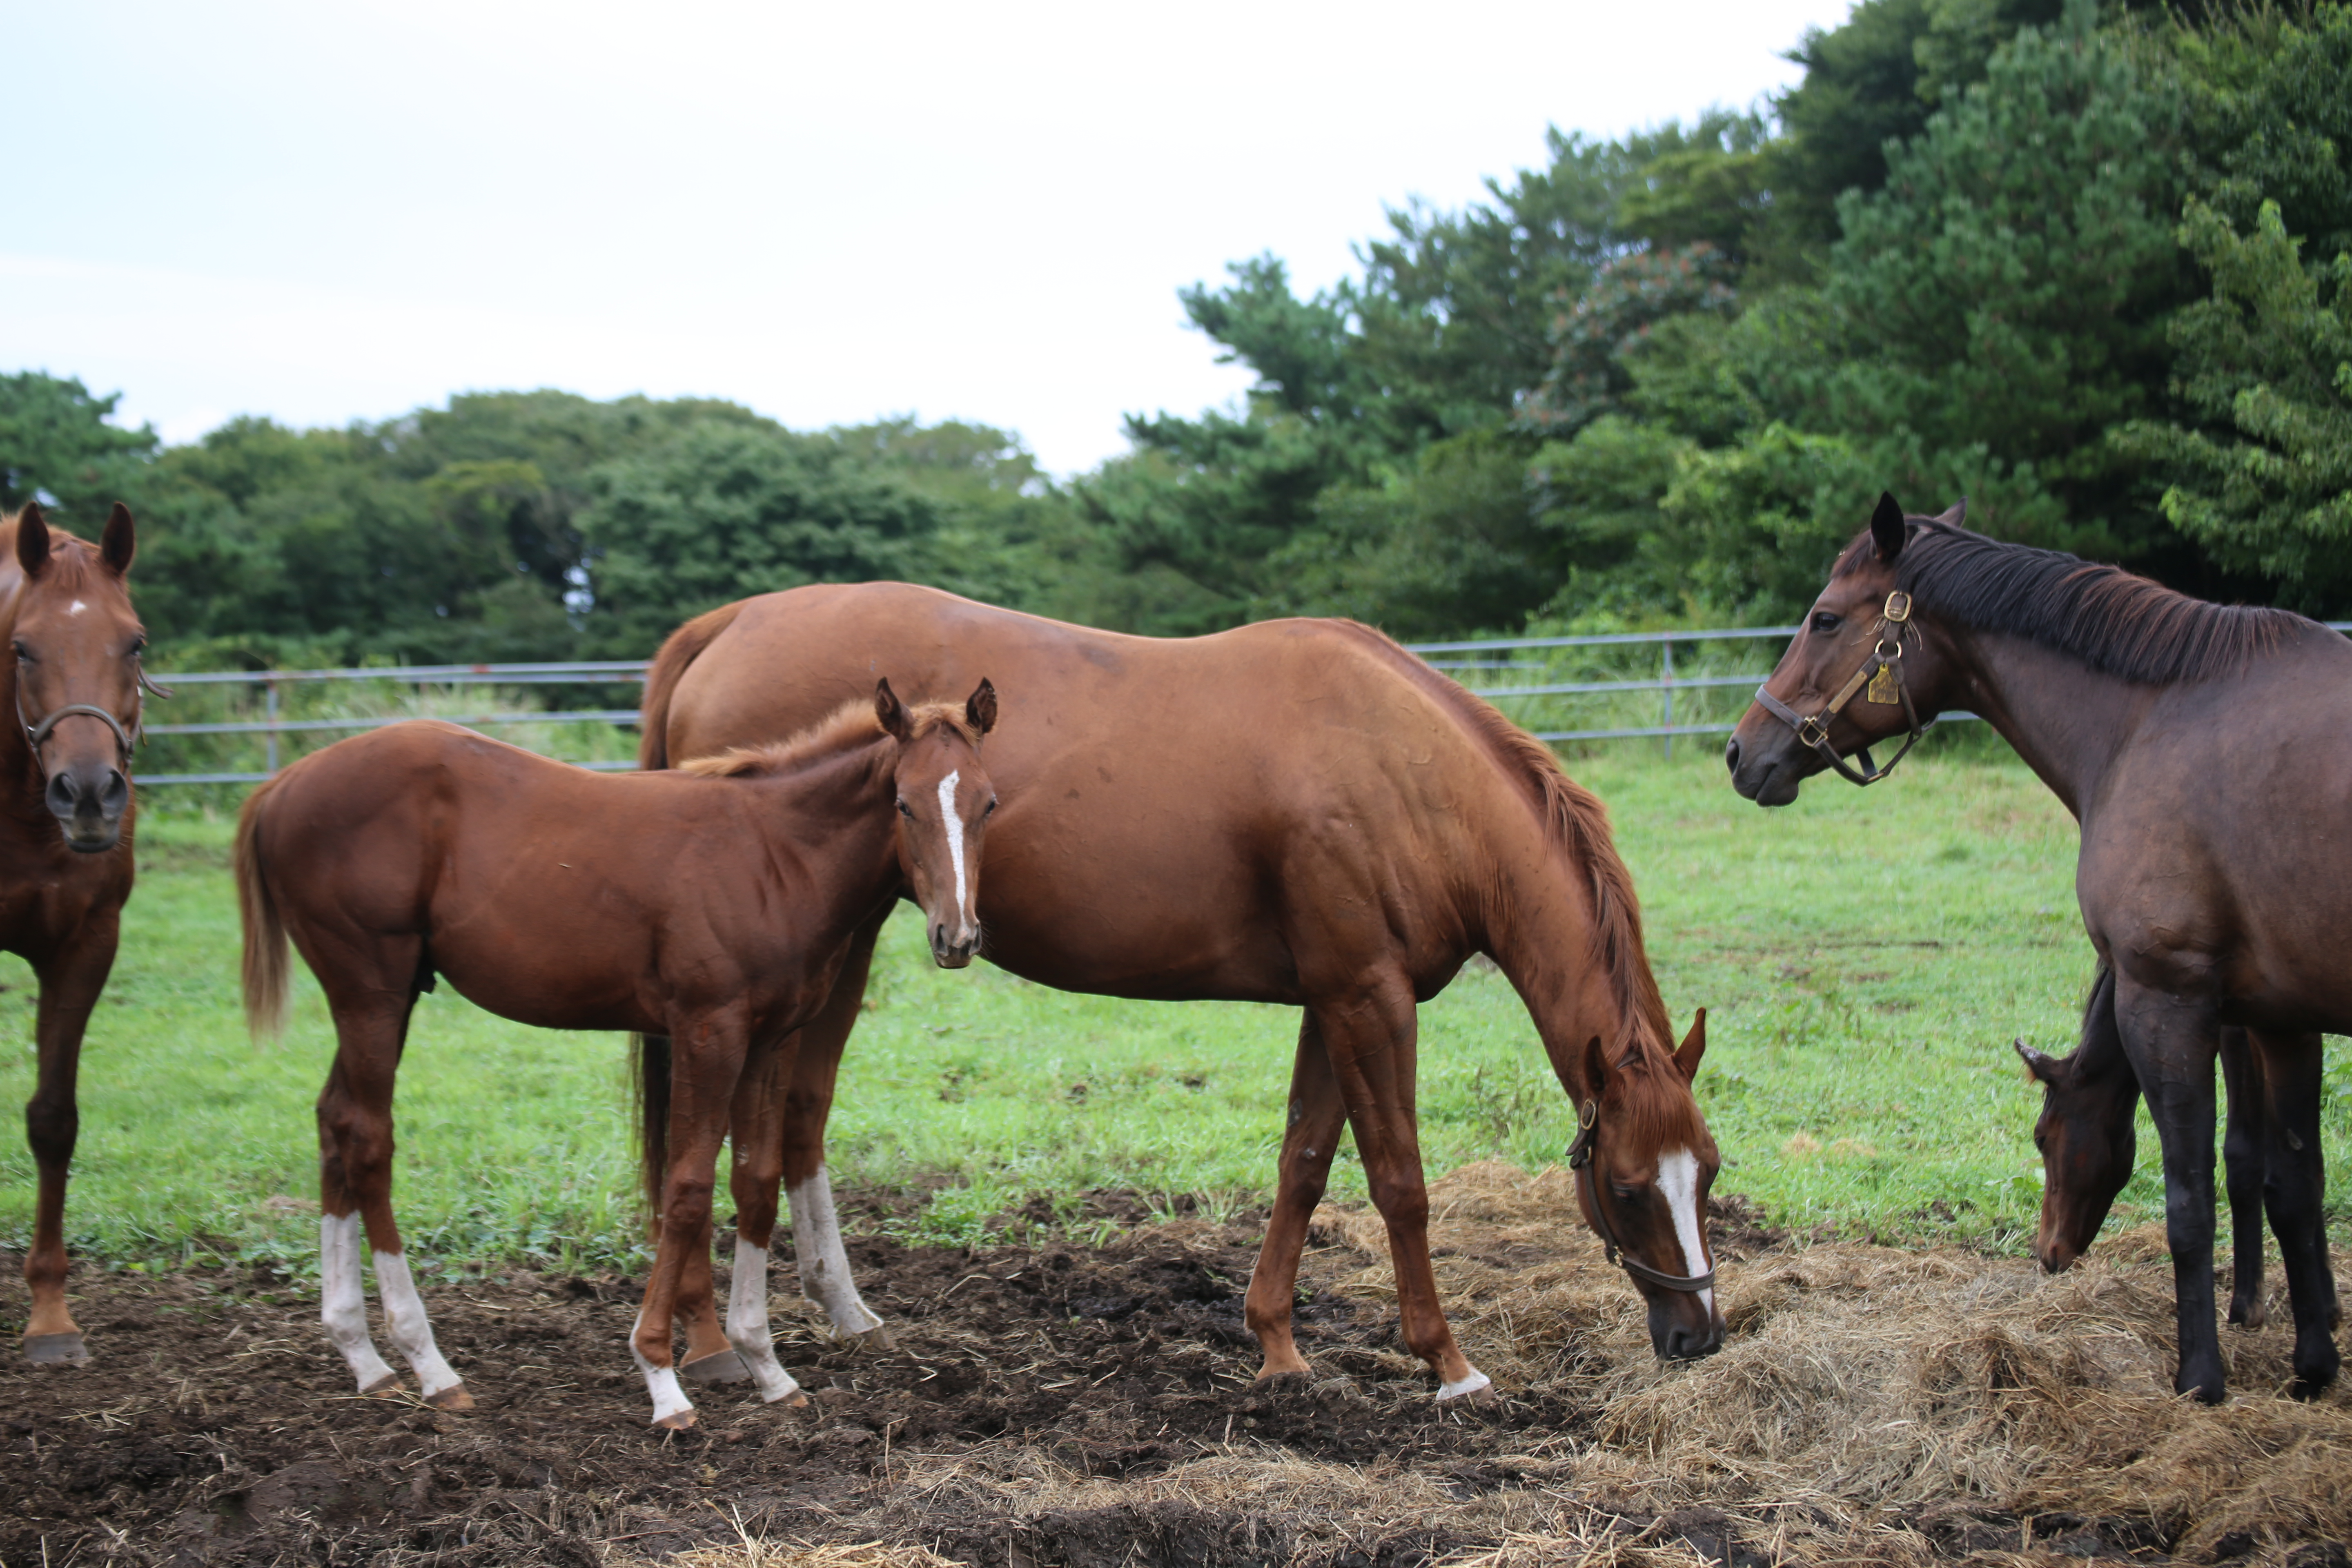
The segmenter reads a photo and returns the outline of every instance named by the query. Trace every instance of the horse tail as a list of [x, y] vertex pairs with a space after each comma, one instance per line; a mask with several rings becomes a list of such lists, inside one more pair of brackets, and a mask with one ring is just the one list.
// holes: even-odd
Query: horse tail
[[738, 601], [706, 613], [685, 623], [666, 640], [647, 671], [641, 707], [640, 769], [659, 770], [671, 766], [667, 742], [667, 730], [672, 700], [677, 683], [703, 650], [730, 626], [745, 606], [745, 601]]
[[243, 936], [242, 972], [244, 1008], [249, 1032], [256, 1040], [277, 1037], [286, 1024], [289, 967], [287, 931], [265, 878], [257, 839], [262, 814], [278, 781], [271, 779], [254, 790], [241, 809], [235, 841], [234, 869], [237, 889]]
[[654, 1225], [658, 1227], [663, 1188], [667, 1172], [667, 1133], [670, 1108], [672, 1041], [665, 1035], [631, 1034], [630, 1040], [631, 1073], [638, 1127], [643, 1184]]

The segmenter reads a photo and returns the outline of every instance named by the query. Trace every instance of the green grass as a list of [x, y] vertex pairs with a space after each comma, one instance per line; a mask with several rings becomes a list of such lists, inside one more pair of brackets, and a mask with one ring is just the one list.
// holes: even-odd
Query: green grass
[[[2037, 1104], [2007, 1045], [2016, 1034], [2053, 1050], [2071, 1047], [2091, 963], [2072, 894], [2074, 826], [2028, 772], [1979, 745], [1944, 744], [1869, 793], [1816, 781], [1795, 806], [1768, 814], [1733, 796], [1710, 750], [1621, 746], [1576, 759], [1571, 771], [1608, 799], [1645, 903], [1652, 955], [1677, 1023], [1707, 1005], [1711, 1045], [1698, 1089], [1728, 1164], [1718, 1189], [1748, 1194], [1779, 1225], [2013, 1247], [2032, 1221], [2041, 1185], [2029, 1132]], [[1071, 1214], [1087, 1190], [1108, 1185], [1227, 1205], [1263, 1200], [1271, 1177], [1297, 1015], [1250, 1005], [1136, 1003], [1054, 993], [983, 965], [951, 974], [930, 966], [914, 920], [887, 930], [867, 1013], [852, 1041], [831, 1136], [837, 1182], [936, 1191], [908, 1227], [931, 1240], [961, 1240], [1027, 1197], [1043, 1194]], [[226, 824], [182, 816], [144, 825], [142, 880], [126, 916], [124, 948], [84, 1052], [82, 1137], [68, 1224], [80, 1253], [152, 1267], [202, 1251], [301, 1259], [315, 1247], [315, 1151], [310, 1110], [332, 1047], [324, 1009], [305, 975], [285, 1041], [250, 1046], [238, 1016]], [[517, 1255], [573, 1267], [639, 1258], [619, 1037], [527, 1030], [485, 1015], [445, 990], [420, 1003], [401, 1085], [396, 1202], [419, 1256], [452, 1263]], [[1572, 1121], [1523, 1010], [1499, 974], [1476, 964], [1422, 1012], [1423, 1143], [1432, 1173], [1490, 1155], [1537, 1167], [1558, 1160]], [[13, 958], [0, 960], [0, 1011], [14, 1037], [0, 1051], [0, 1102], [20, 1102], [32, 1089], [31, 975]], [[21, 1245], [30, 1225], [32, 1163], [12, 1135], [0, 1140], [0, 1243]], [[2344, 1194], [2352, 1068], [2332, 1040], [2328, 1120], [2332, 1184]], [[2115, 1224], [2161, 1215], [2152, 1137]], [[1334, 1192], [1360, 1196], [1362, 1173], [1343, 1150]]]

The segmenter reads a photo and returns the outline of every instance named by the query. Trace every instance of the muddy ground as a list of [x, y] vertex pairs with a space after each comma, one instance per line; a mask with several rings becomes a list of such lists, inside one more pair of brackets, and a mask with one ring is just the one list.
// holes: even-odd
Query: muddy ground
[[[0, 1563], [628, 1564], [686, 1554], [689, 1563], [1317, 1564], [2086, 1560], [2265, 1561], [2351, 1568], [2352, 1416], [2340, 1394], [2309, 1407], [2282, 1400], [2284, 1331], [2231, 1336], [2240, 1394], [2219, 1413], [2168, 1399], [2168, 1270], [2141, 1239], [2067, 1281], [2042, 1282], [2013, 1260], [1790, 1243], [1724, 1213], [1715, 1220], [1734, 1345], [1699, 1368], [1661, 1368], [1649, 1357], [1634, 1297], [1571, 1219], [1564, 1181], [1477, 1166], [1436, 1188], [1441, 1281], [1465, 1346], [1507, 1394], [1489, 1406], [1434, 1405], [1429, 1374], [1401, 1351], [1376, 1222], [1326, 1210], [1302, 1276], [1301, 1337], [1316, 1377], [1260, 1388], [1240, 1308], [1257, 1235], [1248, 1217], [1134, 1227], [1100, 1248], [1059, 1242], [966, 1252], [910, 1248], [873, 1233], [852, 1240], [852, 1261], [896, 1340], [887, 1351], [834, 1347], [777, 1269], [781, 1359], [814, 1395], [804, 1411], [763, 1406], [740, 1389], [697, 1390], [704, 1424], [688, 1434], [656, 1434], [625, 1343], [639, 1290], [631, 1279], [501, 1273], [427, 1290], [441, 1345], [479, 1403], [465, 1416], [353, 1394], [303, 1288], [265, 1274], [74, 1275], [75, 1306], [96, 1357], [84, 1367], [0, 1367]], [[0, 1311], [22, 1321], [14, 1258]], [[1135, 1207], [1107, 1197], [1097, 1215], [1133, 1222]]]

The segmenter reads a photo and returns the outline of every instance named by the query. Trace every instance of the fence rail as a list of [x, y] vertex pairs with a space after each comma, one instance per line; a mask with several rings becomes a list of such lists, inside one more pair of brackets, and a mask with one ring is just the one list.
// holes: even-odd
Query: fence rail
[[[1657, 723], [1533, 731], [1546, 742], [1663, 738], [1670, 753], [1675, 738], [1728, 732], [1737, 718], [1676, 722], [1675, 694], [1754, 687], [1769, 671], [1676, 673], [1675, 647], [1790, 637], [1801, 628], [1785, 626], [1433, 642], [1404, 645], [1483, 698], [1505, 703], [1534, 699], [1659, 693]], [[164, 687], [247, 686], [263, 688], [265, 712], [259, 720], [147, 724], [148, 736], [259, 735], [267, 739], [266, 770], [140, 774], [141, 785], [257, 783], [273, 775], [278, 767], [280, 737], [297, 734], [370, 730], [415, 716], [302, 717], [280, 713], [280, 692], [321, 682], [388, 682], [419, 687], [612, 686], [643, 682], [649, 662], [639, 660], [404, 666], [383, 668], [191, 672], [157, 677]], [[1633, 649], [1656, 647], [1660, 673], [1652, 678], [1547, 681], [1511, 686], [1475, 685], [1480, 674], [1505, 678], [1551, 668], [1546, 660], [1504, 658], [1536, 650]], [[634, 724], [640, 717], [638, 709], [524, 710], [448, 715], [450, 721], [478, 727], [528, 724]], [[598, 759], [575, 764], [596, 771], [624, 771], [635, 764], [625, 759]], [[1941, 714], [1944, 721], [1973, 720], [1973, 713]], [[2329, 622], [2334, 630], [2352, 633], [2352, 622]]]

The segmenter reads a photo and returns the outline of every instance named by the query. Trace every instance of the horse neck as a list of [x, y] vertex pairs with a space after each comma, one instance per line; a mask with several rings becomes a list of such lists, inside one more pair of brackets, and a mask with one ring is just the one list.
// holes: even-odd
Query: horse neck
[[2050, 649], [2021, 637], [1946, 627], [1961, 679], [1958, 701], [1990, 722], [2078, 820], [2143, 715], [2156, 689], [2092, 669], [2078, 657]]
[[892, 803], [894, 742], [879, 737], [798, 763], [786, 772], [744, 781], [764, 797], [759, 816], [773, 851], [784, 854], [806, 875], [830, 913], [874, 902], [898, 881], [898, 831]]
[[1562, 1082], [1581, 1099], [1598, 1088], [1585, 1083], [1588, 1042], [1597, 1035], [1616, 1058], [1637, 1036], [1663, 1028], [1664, 1010], [1646, 957], [1636, 910], [1627, 908], [1612, 944], [1596, 940], [1600, 899], [1591, 867], [1575, 844], [1556, 838], [1531, 817], [1522, 834], [1515, 821], [1500, 844], [1490, 841], [1486, 949], [1521, 996]]

